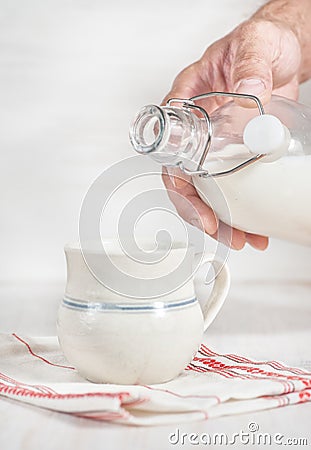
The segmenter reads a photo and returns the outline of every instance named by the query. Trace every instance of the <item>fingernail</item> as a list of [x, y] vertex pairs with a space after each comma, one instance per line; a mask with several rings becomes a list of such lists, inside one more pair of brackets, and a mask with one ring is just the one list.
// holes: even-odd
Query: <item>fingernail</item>
[[[246, 237], [245, 232], [239, 231], [239, 233], [232, 236], [231, 244], [231, 248], [232, 248], [235, 250], [239, 250], [243, 249], [246, 243]], [[235, 233], [237, 233], [236, 231]]]
[[247, 79], [243, 80], [237, 85], [236, 92], [241, 93], [257, 95], [261, 94], [265, 91], [266, 87], [264, 82], [262, 80], [258, 79], [254, 79], [250, 78], [251, 79]]
[[265, 245], [263, 245], [263, 241], [258, 241], [258, 239], [255, 235], [254, 237], [251, 235], [247, 235], [247, 243], [251, 246], [257, 250], [262, 251], [263, 251], [267, 248], [268, 244], [269, 243], [265, 243]]
[[208, 234], [212, 235], [217, 232], [217, 231], [219, 227], [219, 220], [215, 214], [213, 210], [212, 211], [212, 215], [208, 216], [210, 217], [203, 216], [204, 224], [205, 229]]
[[204, 228], [202, 222], [198, 219], [192, 219], [189, 221], [191, 225], [201, 230], [202, 231], [204, 231]]
[[246, 243], [237, 243], [231, 242], [231, 248], [235, 250], [240, 250], [244, 248], [245, 244]]

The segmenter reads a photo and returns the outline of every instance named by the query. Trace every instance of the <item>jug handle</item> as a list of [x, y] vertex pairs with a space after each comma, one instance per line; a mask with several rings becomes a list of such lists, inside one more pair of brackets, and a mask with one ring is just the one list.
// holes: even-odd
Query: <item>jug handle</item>
[[218, 260], [214, 254], [208, 254], [203, 257], [201, 264], [200, 262], [200, 267], [207, 264], [212, 265], [215, 273], [214, 284], [210, 293], [208, 287], [211, 283], [201, 279], [200, 280], [197, 274], [194, 279], [194, 284], [196, 296], [200, 304], [204, 320], [204, 332], [213, 321], [221, 308], [227, 296], [230, 285], [230, 273], [227, 264], [222, 261]]

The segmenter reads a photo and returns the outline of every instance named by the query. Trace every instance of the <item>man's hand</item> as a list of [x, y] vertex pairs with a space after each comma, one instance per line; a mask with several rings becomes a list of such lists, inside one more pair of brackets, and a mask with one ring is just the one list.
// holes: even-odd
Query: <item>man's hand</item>
[[[297, 99], [302, 70], [301, 64], [302, 60], [301, 43], [294, 29], [279, 17], [273, 22], [264, 7], [249, 20], [241, 24], [228, 35], [211, 45], [199, 60], [185, 69], [178, 75], [173, 83], [171, 90], [165, 98], [164, 103], [171, 97], [188, 98], [203, 93], [213, 91], [222, 91], [254, 94], [264, 103], [268, 103], [273, 93], [293, 99]], [[169, 174], [165, 168], [163, 178], [165, 186], [171, 191], [175, 191], [185, 197], [191, 202], [198, 212], [206, 233], [215, 236], [219, 223], [213, 212], [199, 197], [190, 179], [186, 177], [177, 169]], [[246, 242], [258, 249], [263, 250], [268, 246], [268, 238], [233, 229], [231, 247], [237, 249], [242, 249]], [[178, 203], [177, 196], [173, 196], [172, 200], [181, 216], [190, 223], [194, 219]], [[225, 100], [220, 97], [215, 97], [212, 102], [208, 101], [209, 112], [221, 105]], [[278, 1], [270, 3], [275, 5]]]

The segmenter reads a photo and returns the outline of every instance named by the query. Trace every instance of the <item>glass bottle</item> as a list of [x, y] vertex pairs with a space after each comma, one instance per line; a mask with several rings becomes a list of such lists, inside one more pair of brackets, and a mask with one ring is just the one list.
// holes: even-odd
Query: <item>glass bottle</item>
[[[207, 204], [211, 205], [220, 219], [227, 217], [213, 197], [211, 178], [215, 178], [225, 197], [229, 207], [232, 225], [245, 231], [286, 239], [311, 245], [311, 212], [309, 206], [311, 198], [311, 108], [280, 96], [272, 96], [271, 102], [263, 107], [257, 97], [248, 95], [227, 93], [208, 93], [188, 100], [171, 99], [166, 106], [147, 105], [135, 117], [130, 129], [130, 138], [132, 145], [137, 152], [148, 155], [164, 166], [179, 166], [183, 171], [191, 176], [199, 195]], [[209, 114], [207, 110], [197, 105], [194, 101], [217, 95], [237, 97], [221, 106]]]

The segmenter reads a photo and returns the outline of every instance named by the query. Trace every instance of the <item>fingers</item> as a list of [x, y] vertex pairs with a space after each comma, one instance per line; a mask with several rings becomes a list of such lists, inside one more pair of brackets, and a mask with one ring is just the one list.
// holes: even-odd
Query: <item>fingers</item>
[[249, 244], [256, 249], [264, 251], [268, 246], [269, 241], [267, 237], [253, 234], [249, 233], [246, 233], [246, 239]]
[[233, 228], [226, 224], [218, 220], [212, 209], [207, 206], [199, 197], [191, 181], [190, 177], [186, 177], [181, 171], [183, 185], [179, 189], [175, 184], [175, 177], [179, 178], [179, 170], [175, 173], [173, 177], [169, 176], [166, 168], [163, 168], [163, 181], [168, 191], [168, 194], [178, 213], [183, 219], [192, 225], [205, 232], [215, 239], [236, 250], [241, 250], [247, 242], [256, 249], [263, 250], [268, 246], [268, 238], [244, 232], [240, 230]]
[[187, 185], [187, 183], [191, 183], [191, 177], [186, 175], [177, 167], [166, 167], [165, 169], [169, 177], [170, 181], [175, 188], [180, 189]]
[[216, 240], [230, 247], [235, 250], [239, 250], [243, 249], [246, 243], [247, 243], [254, 248], [262, 251], [266, 249], [268, 245], [268, 238], [264, 236], [257, 235], [245, 232], [241, 230], [231, 227], [223, 222], [219, 222], [218, 230], [211, 236]]
[[[237, 92], [253, 94], [260, 98], [263, 103], [269, 102], [271, 98], [272, 90], [290, 84], [297, 75], [300, 64], [300, 51], [299, 44], [294, 34], [289, 30], [272, 22], [263, 20], [251, 20], [238, 27], [233, 33], [234, 38], [232, 41], [231, 47], [233, 55], [231, 62], [231, 77], [233, 89]], [[288, 86], [288, 92], [291, 93], [297, 89], [297, 82], [295, 86]]]
[[[275, 23], [269, 20], [257, 19], [253, 18], [238, 26], [233, 32], [208, 47], [201, 59], [184, 69], [175, 79], [171, 89], [162, 102], [166, 103], [169, 98], [187, 98], [210, 91], [229, 91], [252, 94], [260, 98], [264, 104], [270, 102], [272, 91], [280, 89], [280, 92], [291, 98], [296, 98], [298, 93], [298, 76], [301, 60], [301, 49], [297, 37], [289, 28], [279, 23]], [[219, 97], [211, 100], [208, 110], [213, 111], [216, 107], [225, 102], [224, 98]], [[244, 105], [254, 107], [254, 102], [250, 101]]]
[[204, 90], [208, 89], [208, 86], [202, 81], [201, 74], [201, 68], [199, 62], [195, 62], [180, 72], [175, 79], [171, 88], [170, 92], [164, 98], [162, 103], [166, 103], [170, 98], [180, 98], [187, 99], [201, 92], [205, 92]]
[[244, 232], [240, 230], [231, 227], [223, 222], [219, 222], [218, 230], [210, 236], [218, 241], [233, 249], [237, 250], [241, 250], [245, 245], [246, 241], [246, 237]]
[[217, 232], [218, 225], [218, 221], [214, 213], [199, 197], [190, 179], [188, 180], [182, 180], [186, 183], [180, 188], [176, 187], [172, 181], [165, 168], [163, 168], [163, 181], [168, 191], [168, 194], [178, 213], [184, 220], [202, 230], [211, 235]]
[[273, 84], [272, 77], [272, 62], [273, 56], [271, 53], [271, 46], [266, 45], [265, 38], [262, 34], [263, 30], [256, 24], [249, 22], [234, 32], [235, 38], [231, 46], [233, 50], [233, 55], [231, 65], [231, 79], [233, 90], [239, 93], [251, 94], [258, 97], [265, 103], [269, 101], [271, 97]]

